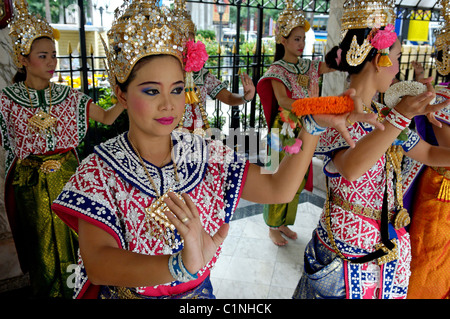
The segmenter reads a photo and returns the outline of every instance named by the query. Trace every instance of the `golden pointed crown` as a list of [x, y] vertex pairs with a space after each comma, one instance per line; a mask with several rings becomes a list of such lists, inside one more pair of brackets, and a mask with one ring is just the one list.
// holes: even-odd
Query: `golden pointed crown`
[[22, 68], [24, 66], [18, 60], [19, 55], [29, 55], [33, 41], [38, 38], [43, 37], [47, 37], [55, 41], [54, 30], [48, 23], [48, 22], [39, 15], [30, 14], [28, 10], [28, 4], [26, 0], [15, 0], [14, 3], [15, 12], [12, 20], [9, 24], [10, 30], [9, 34], [12, 40], [14, 53], [13, 58], [15, 63], [18, 68]]
[[113, 88], [116, 83], [116, 78], [121, 84], [126, 81], [135, 65], [141, 58], [152, 55], [165, 54], [175, 56], [183, 65], [183, 54], [184, 44], [188, 36], [186, 30], [183, 30], [181, 22], [182, 19], [173, 14], [171, 10], [164, 6], [158, 6], [155, 0], [125, 0], [123, 4], [115, 10], [115, 17], [111, 27], [107, 34], [108, 38], [108, 45], [102, 40], [105, 50], [108, 63], [108, 68], [109, 80]]
[[175, 15], [182, 18], [182, 26], [184, 30], [195, 35], [196, 33], [196, 27], [192, 20], [190, 13], [188, 12], [186, 8], [186, 4], [185, 0], [174, 0], [174, 7], [173, 11]]
[[373, 27], [379, 28], [391, 24], [395, 24], [396, 15], [395, 12], [395, 0], [385, 0], [371, 1], [363, 0], [365, 1], [357, 0], [347, 0], [344, 4], [344, 11], [343, 13], [341, 30], [356, 29], [375, 28]]
[[304, 27], [306, 33], [310, 28], [310, 24], [306, 19], [303, 10], [298, 10], [294, 8], [294, 0], [285, 0], [285, 8], [280, 14], [277, 21], [277, 26], [275, 34], [276, 38], [276, 43], [281, 43], [282, 36], [283, 37], [287, 38], [290, 34], [293, 29], [297, 27]]
[[436, 61], [437, 72], [442, 75], [448, 75], [450, 72], [450, 0], [441, 0], [440, 4], [441, 4], [442, 8], [441, 10], [441, 14], [445, 21], [445, 23], [441, 30], [436, 34], [436, 39], [435, 44], [437, 51], [442, 51], [442, 61]]

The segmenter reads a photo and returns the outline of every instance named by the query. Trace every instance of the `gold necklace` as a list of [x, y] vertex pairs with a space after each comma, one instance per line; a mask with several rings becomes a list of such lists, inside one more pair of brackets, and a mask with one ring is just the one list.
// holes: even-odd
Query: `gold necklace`
[[[395, 194], [394, 198], [397, 204], [398, 211], [395, 217], [394, 226], [396, 229], [400, 229], [406, 226], [410, 223], [410, 218], [408, 212], [404, 206], [403, 200], [402, 175], [401, 168], [402, 160], [403, 156], [402, 147], [398, 145], [391, 145], [385, 154], [386, 164], [386, 184], [390, 178], [389, 179], [391, 168], [392, 168], [396, 176]], [[384, 119], [381, 113], [381, 110], [377, 107], [376, 103], [373, 103], [378, 112], [378, 116], [377, 120], [381, 123]], [[370, 113], [374, 113], [373, 109], [370, 109], [363, 103], [364, 110]], [[392, 175], [392, 180], [394, 177]]]
[[[377, 103], [371, 102], [371, 105], [373, 105], [377, 111], [377, 121], [381, 123], [382, 121], [383, 123], [384, 117], [382, 115], [380, 110], [376, 104]], [[368, 108], [364, 102], [362, 102], [363, 106], [363, 110], [367, 112], [368, 113], [375, 113], [373, 109], [374, 108]]]
[[[137, 155], [144, 170], [156, 194], [156, 198], [149, 207], [145, 208], [147, 225], [149, 233], [172, 248], [175, 248], [175, 226], [170, 221], [165, 212], [168, 211], [171, 213], [164, 200], [168, 197], [168, 193], [174, 191], [171, 187], [160, 197], [158, 189], [146, 166], [139, 152], [129, 137], [128, 139], [133, 149]], [[179, 178], [177, 172], [177, 167], [175, 161], [173, 161], [175, 179], [179, 184]], [[170, 154], [172, 153], [173, 147], [172, 139], [170, 138]], [[181, 194], [174, 192], [176, 196], [184, 202]], [[150, 223], [151, 223], [155, 226], [151, 227]], [[184, 239], [181, 239], [181, 243], [183, 243]]]
[[[399, 145], [392, 145], [386, 153], [386, 173], [387, 177], [392, 167], [393, 168], [395, 175], [396, 180], [395, 193], [394, 197], [396, 201], [398, 211], [395, 217], [394, 226], [396, 229], [400, 229], [406, 226], [410, 223], [410, 219], [409, 214], [406, 208], [404, 208], [403, 197], [403, 192], [402, 173], [401, 169], [403, 154], [402, 147]], [[392, 180], [394, 177], [392, 175]]]
[[[28, 121], [28, 130], [32, 133], [40, 135], [46, 135], [53, 134], [55, 131], [57, 122], [57, 118], [53, 117], [50, 113], [52, 108], [52, 86], [50, 82], [49, 87], [49, 112], [47, 113], [42, 110], [37, 113], [31, 117]], [[33, 105], [30, 92], [28, 87], [25, 81], [23, 81], [27, 91], [30, 103], [30, 107], [33, 108]]]

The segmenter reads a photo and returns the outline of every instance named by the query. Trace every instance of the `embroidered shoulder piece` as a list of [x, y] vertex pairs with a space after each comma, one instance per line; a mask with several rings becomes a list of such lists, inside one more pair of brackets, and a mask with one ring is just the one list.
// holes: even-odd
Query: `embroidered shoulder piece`
[[279, 60], [273, 63], [273, 65], [278, 65], [282, 67], [288, 71], [288, 72], [296, 74], [304, 74], [308, 72], [311, 66], [312, 62], [311, 60], [307, 59], [302, 59], [300, 58], [298, 63], [296, 64], [287, 62], [283, 60]]
[[[42, 102], [39, 98], [38, 90], [30, 88], [28, 89], [30, 94], [28, 96], [28, 92], [23, 82], [20, 82], [4, 88], [3, 91], [6, 96], [13, 101], [18, 104], [25, 107], [30, 107], [30, 97], [31, 99], [32, 107], [39, 107]], [[51, 101], [52, 105], [56, 105], [61, 103], [65, 100], [69, 93], [70, 87], [64, 85], [52, 84]], [[45, 105], [50, 105], [50, 99], [49, 90], [45, 88], [44, 96], [45, 94]]]
[[[146, 167], [153, 179], [160, 194], [167, 192], [168, 188], [172, 187], [175, 192], [188, 192], [195, 188], [201, 181], [206, 171], [208, 154], [205, 141], [195, 135], [178, 132], [173, 132], [172, 136], [174, 147], [174, 157], [180, 182], [174, 184], [175, 178], [173, 164], [169, 164], [161, 168], [155, 166], [150, 163], [146, 162]], [[109, 140], [95, 147], [94, 152], [113, 169], [125, 180], [143, 192], [153, 197], [158, 197], [150, 182], [143, 168], [137, 155], [132, 148], [127, 137], [127, 132], [117, 137]], [[163, 178], [168, 175], [170, 178]]]
[[261, 77], [260, 81], [264, 79], [277, 79], [283, 83], [287, 87], [289, 91], [292, 91], [292, 85], [286, 77], [285, 72], [287, 72], [298, 75], [300, 74], [304, 75], [304, 74], [308, 73], [312, 65], [312, 61], [307, 59], [299, 59], [299, 63], [295, 64], [287, 62], [283, 60], [279, 60], [273, 63], [269, 68], [265, 74]]
[[229, 81], [221, 81], [214, 75], [208, 70], [203, 68], [199, 71], [194, 73], [194, 81], [196, 85], [200, 88], [204, 88], [206, 93], [213, 99], [215, 99], [218, 93], [222, 90], [227, 88], [229, 84]]

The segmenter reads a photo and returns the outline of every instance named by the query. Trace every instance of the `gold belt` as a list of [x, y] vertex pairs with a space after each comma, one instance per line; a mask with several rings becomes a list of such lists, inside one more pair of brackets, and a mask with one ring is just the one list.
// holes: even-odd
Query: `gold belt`
[[68, 151], [64, 156], [59, 159], [51, 159], [43, 161], [36, 159], [27, 158], [23, 159], [19, 159], [18, 162], [19, 165], [31, 167], [35, 168], [39, 168], [39, 170], [46, 174], [55, 172], [59, 170], [64, 162], [68, 160], [70, 156], [71, 152], [72, 151]]
[[[335, 194], [331, 194], [331, 199], [334, 204], [345, 210], [357, 215], [377, 220], [381, 220], [381, 210], [378, 210], [356, 204], [350, 202], [345, 200], [339, 196]], [[395, 213], [394, 211], [390, 211], [388, 216], [390, 221], [393, 219]]]

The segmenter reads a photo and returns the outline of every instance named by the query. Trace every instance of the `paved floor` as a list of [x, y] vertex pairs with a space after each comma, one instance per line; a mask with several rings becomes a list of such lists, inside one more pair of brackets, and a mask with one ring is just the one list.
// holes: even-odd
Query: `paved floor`
[[297, 240], [288, 239], [288, 245], [281, 247], [275, 246], [268, 236], [268, 228], [264, 222], [262, 212], [252, 216], [231, 221], [229, 234], [223, 245], [223, 252], [211, 274], [211, 278], [216, 298], [221, 299], [231, 298], [236, 299], [290, 299], [301, 276], [303, 265], [303, 255], [305, 246], [309, 241], [318, 221], [321, 212], [321, 208], [309, 202], [299, 204], [296, 223], [290, 228], [298, 233]]

